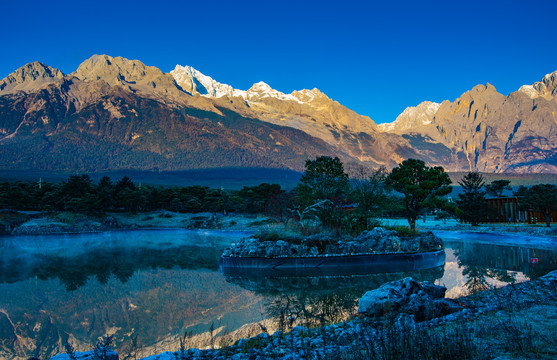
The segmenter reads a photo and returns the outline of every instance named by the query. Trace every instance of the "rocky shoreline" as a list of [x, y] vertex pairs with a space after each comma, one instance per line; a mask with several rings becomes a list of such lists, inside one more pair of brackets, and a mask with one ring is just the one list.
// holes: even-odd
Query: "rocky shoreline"
[[[349, 321], [310, 329], [299, 325], [287, 331], [278, 331], [271, 335], [264, 332], [254, 337], [237, 341], [234, 345], [218, 349], [183, 349], [147, 357], [143, 360], [204, 359], [226, 360], [262, 359], [367, 359], [382, 358], [427, 359], [429, 354], [436, 354], [437, 358], [492, 359], [517, 359], [532, 358], [551, 359], [557, 357], [557, 345], [553, 342], [557, 335], [557, 270], [537, 279], [483, 292], [453, 300], [444, 298], [444, 287], [427, 283], [419, 283], [410, 278], [387, 283], [375, 290], [366, 293], [360, 300], [358, 315]], [[78, 354], [81, 360], [92, 359], [93, 351]], [[61, 354], [55, 360], [70, 360], [69, 356]]]
[[[248, 216], [241, 214], [232, 214], [226, 215], [210, 213], [180, 213], [163, 210], [136, 214], [114, 213], [102, 218], [85, 217], [75, 213], [75, 219], [61, 221], [57, 218], [59, 214], [46, 216], [44, 213], [1, 210], [0, 229], [0, 234], [9, 235], [32, 235], [73, 234], [99, 232], [115, 230], [156, 229], [183, 228], [188, 229], [213, 229], [250, 230], [265, 228], [282, 227], [272, 219], [262, 216]], [[471, 232], [509, 234], [521, 234], [540, 237], [557, 238], [557, 226], [549, 227], [539, 225], [517, 224], [486, 224], [474, 227], [468, 224], [460, 224], [454, 221], [445, 222], [429, 220], [425, 222], [417, 222], [417, 228], [422, 232], [439, 231]], [[381, 222], [387, 226], [407, 226], [406, 220], [382, 219]]]
[[[391, 351], [396, 355], [401, 355], [408, 351], [434, 351], [439, 355], [446, 351], [456, 355], [458, 345], [464, 350], [461, 358], [529, 358], [533, 352], [540, 358], [554, 358], [557, 354], [557, 348], [553, 341], [557, 335], [557, 319], [554, 314], [557, 307], [557, 270], [538, 279], [453, 300], [444, 298], [444, 287], [426, 283], [420, 284], [409, 278], [389, 283], [364, 295], [360, 300], [360, 306], [358, 316], [350, 321], [312, 329], [299, 326], [288, 332], [263, 333], [253, 338], [239, 340], [235, 345], [221, 349], [190, 349], [185, 351], [169, 352], [145, 358], [145, 360], [198, 359], [304, 359], [336, 359], [343, 354], [340, 358], [355, 359], [382, 358], [380, 352]], [[553, 314], [549, 326], [537, 326], [528, 321], [533, 310], [539, 312], [548, 311]], [[413, 344], [401, 344], [396, 341], [405, 341], [400, 336], [416, 340]], [[403, 358], [429, 358], [426, 354], [415, 354]], [[429, 336], [430, 344], [424, 336]]]
[[18, 212], [13, 217], [18, 216], [17, 221], [11, 220], [0, 223], [0, 234], [11, 235], [47, 235], [70, 234], [91, 233], [118, 230], [163, 229], [229, 229], [234, 230], [249, 229], [252, 223], [264, 222], [266, 218], [257, 217], [231, 216], [227, 217], [209, 213], [187, 214], [164, 211], [157, 211], [149, 213], [133, 214], [112, 214], [102, 218], [95, 218], [71, 214], [69, 219], [59, 219], [57, 215], [45, 216], [39, 213], [28, 216]]

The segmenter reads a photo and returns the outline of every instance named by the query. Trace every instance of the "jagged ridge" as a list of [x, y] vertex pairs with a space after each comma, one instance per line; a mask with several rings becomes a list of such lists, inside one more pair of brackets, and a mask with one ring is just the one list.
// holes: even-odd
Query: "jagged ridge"
[[[361, 116], [328, 97], [317, 89], [296, 91], [286, 94], [273, 89], [264, 82], [255, 83], [249, 90], [239, 90], [215, 80], [188, 66], [177, 66], [169, 75], [140, 61], [95, 54], [80, 65], [76, 71], [66, 76], [58, 70], [37, 62], [25, 65], [0, 82], [0, 149], [6, 157], [1, 165], [6, 168], [55, 166], [70, 169], [84, 160], [61, 161], [55, 149], [75, 149], [81, 141], [95, 147], [95, 142], [117, 147], [125, 145], [127, 151], [111, 149], [113, 160], [104, 162], [103, 169], [135, 166], [148, 167], [159, 161], [168, 169], [226, 165], [216, 160], [209, 165], [203, 147], [212, 148], [211, 142], [192, 135], [179, 125], [185, 118], [194, 119], [199, 131], [211, 134], [210, 128], [216, 124], [221, 149], [234, 152], [243, 149], [234, 161], [224, 162], [236, 166], [253, 166], [254, 162], [262, 166], [301, 168], [306, 157], [321, 153], [340, 155], [346, 162], [359, 162], [369, 166], [393, 166], [407, 157], [423, 159], [430, 165], [440, 165], [451, 171], [478, 170], [496, 172], [556, 171], [556, 72], [546, 75], [540, 82], [523, 87], [508, 96], [500, 95], [492, 85], [479, 85], [452, 102], [445, 101], [441, 104], [427, 102], [406, 109], [393, 123], [377, 126], [369, 117]], [[145, 154], [126, 155], [131, 159], [120, 161], [124, 153], [132, 148]], [[153, 135], [163, 123], [166, 127], [159, 137]], [[43, 157], [30, 153], [30, 149], [48, 154]], [[87, 168], [99, 165], [92, 161]], [[184, 158], [182, 151], [191, 153]], [[287, 133], [295, 138], [283, 137]]]

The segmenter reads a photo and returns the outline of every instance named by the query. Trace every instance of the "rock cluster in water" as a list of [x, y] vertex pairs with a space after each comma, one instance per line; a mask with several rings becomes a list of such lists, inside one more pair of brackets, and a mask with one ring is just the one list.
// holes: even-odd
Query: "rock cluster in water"
[[442, 240], [430, 232], [421, 233], [410, 237], [400, 237], [396, 231], [377, 227], [372, 230], [363, 232], [358, 236], [348, 241], [338, 241], [327, 235], [320, 234], [305, 237], [298, 244], [282, 240], [274, 241], [261, 241], [256, 238], [250, 238], [244, 239], [225, 250], [223, 256], [234, 257], [262, 257], [266, 258], [287, 257], [328, 256], [334, 256], [364, 254], [409, 253], [424, 251], [432, 251], [442, 249], [443, 245]]

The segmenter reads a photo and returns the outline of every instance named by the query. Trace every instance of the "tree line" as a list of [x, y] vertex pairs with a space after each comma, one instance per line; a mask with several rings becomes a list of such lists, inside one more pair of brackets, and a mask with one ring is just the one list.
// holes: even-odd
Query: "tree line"
[[9, 209], [54, 212], [65, 211], [101, 216], [108, 212], [144, 212], [158, 210], [165, 210], [188, 213], [209, 212], [240, 212], [273, 215], [278, 211], [277, 209], [288, 201], [290, 195], [278, 185], [264, 183], [257, 186], [247, 187], [237, 191], [210, 188], [206, 186], [170, 187], [145, 185], [134, 183], [127, 175], [115, 182], [109, 176], [104, 176], [96, 183], [87, 175], [73, 175], [61, 183], [37, 182], [0, 182], [0, 209]]
[[[458, 183], [464, 188], [455, 205], [445, 197], [452, 191], [450, 178], [442, 167], [429, 167], [421, 160], [407, 159], [389, 173], [385, 168], [370, 169], [360, 166], [353, 166], [347, 171], [339, 159], [326, 156], [306, 160], [305, 170], [297, 186], [289, 192], [277, 184], [264, 183], [251, 187], [246, 186], [239, 190], [214, 189], [205, 186], [169, 187], [135, 184], [127, 175], [115, 182], [105, 175], [96, 183], [87, 175], [73, 175], [61, 183], [35, 182], [0, 182], [0, 209], [33, 210], [47, 212], [67, 211], [101, 216], [109, 212], [144, 212], [164, 209], [183, 213], [210, 212], [264, 214], [286, 223], [291, 219], [297, 220], [299, 224], [310, 224], [316, 219], [326, 228], [355, 234], [378, 225], [377, 219], [387, 216], [403, 216], [407, 218], [411, 231], [415, 229], [417, 218], [428, 212], [435, 212], [440, 216], [455, 216], [476, 226], [484, 215], [486, 195], [500, 196], [510, 188], [508, 180], [497, 180], [487, 184], [480, 173], [472, 172], [468, 174]], [[545, 184], [528, 188], [520, 187], [516, 193], [522, 198], [523, 206], [539, 207], [550, 213], [557, 205], [557, 186]]]

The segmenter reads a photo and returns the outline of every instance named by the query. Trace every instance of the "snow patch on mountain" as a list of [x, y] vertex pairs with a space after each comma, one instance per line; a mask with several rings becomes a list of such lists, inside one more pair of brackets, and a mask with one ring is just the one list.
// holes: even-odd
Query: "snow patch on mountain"
[[218, 98], [223, 96], [234, 97], [246, 97], [246, 91], [238, 90], [229, 85], [218, 82], [202, 73], [190, 66], [184, 66], [176, 65], [175, 69], [170, 72], [178, 84], [186, 91], [193, 93], [197, 93], [209, 97]]
[[534, 83], [533, 85], [524, 85], [519, 88], [518, 92], [527, 95], [529, 98], [534, 99], [539, 97], [543, 97], [548, 99], [557, 95], [557, 71], [547, 74], [543, 77], [542, 81]]
[[279, 100], [294, 101], [299, 103], [303, 103], [300, 100], [291, 94], [285, 94], [281, 92], [271, 88], [269, 85], [264, 82], [260, 81], [252, 86], [246, 93], [246, 100], [259, 100], [267, 97], [279, 99]]
[[400, 132], [420, 126], [427, 125], [431, 123], [435, 115], [441, 104], [433, 102], [425, 101], [415, 107], [408, 107], [400, 114], [394, 122], [390, 123], [379, 124], [379, 129], [384, 132]]
[[[246, 100], [256, 101], [266, 98], [274, 98], [287, 101], [294, 101], [298, 103], [304, 103], [312, 100], [320, 93], [318, 89], [310, 90], [303, 90], [299, 92], [294, 92], [291, 94], [286, 94], [272, 88], [266, 83], [261, 81], [255, 84], [248, 90], [242, 90], [236, 89], [229, 85], [221, 83], [202, 73], [190, 66], [182, 66], [178, 65], [170, 73], [174, 78], [179, 86], [180, 86], [186, 91], [193, 94], [197, 93], [203, 96], [214, 98], [219, 98], [224, 96], [233, 97], [240, 97]], [[295, 93], [303, 94], [301, 95], [295, 95]], [[309, 101], [303, 101], [302, 98], [303, 98]]]
[[537, 90], [531, 85], [524, 85], [519, 88], [518, 92], [522, 93], [526, 95], [530, 98], [533, 99], [539, 96], [539, 94]]

